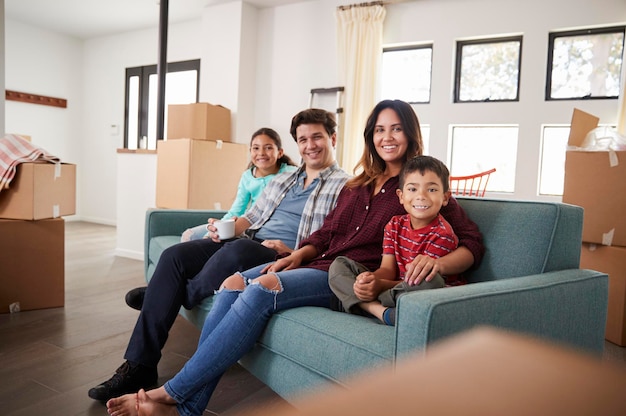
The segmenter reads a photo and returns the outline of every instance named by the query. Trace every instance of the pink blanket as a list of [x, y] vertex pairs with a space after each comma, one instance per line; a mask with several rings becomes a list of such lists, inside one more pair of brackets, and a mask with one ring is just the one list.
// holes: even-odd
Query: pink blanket
[[7, 187], [15, 175], [17, 164], [39, 160], [47, 161], [53, 163], [59, 163], [61, 159], [50, 154], [46, 151], [32, 144], [20, 136], [9, 134], [0, 139], [0, 192]]

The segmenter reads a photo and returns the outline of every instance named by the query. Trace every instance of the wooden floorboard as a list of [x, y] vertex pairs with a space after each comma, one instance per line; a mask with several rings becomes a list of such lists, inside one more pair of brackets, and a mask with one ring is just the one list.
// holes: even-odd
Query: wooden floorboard
[[[144, 284], [143, 262], [115, 256], [116, 234], [114, 227], [81, 222], [66, 222], [66, 290], [65, 307], [0, 315], [0, 416], [107, 415], [105, 407], [87, 396], [88, 389], [110, 377], [123, 360], [123, 355], [138, 313], [125, 305], [124, 296], [127, 291]], [[281, 404], [282, 399], [237, 364], [226, 373], [207, 407], [207, 415], [233, 415], [244, 409]], [[174, 375], [194, 352], [200, 331], [180, 316], [173, 327], [159, 366], [159, 383], [163, 383]], [[606, 342], [604, 359], [622, 364], [626, 363], [626, 349]]]
[[[6, 314], [0, 314], [0, 416], [107, 415], [105, 406], [87, 396], [88, 389], [110, 377], [123, 360], [123, 355], [138, 313], [125, 304], [124, 296], [129, 289], [144, 285], [143, 262], [115, 256], [116, 232], [114, 227], [82, 222], [66, 222], [65, 257], [65, 307]], [[207, 415], [229, 415], [251, 406], [262, 406], [284, 402], [281, 398], [239, 366], [235, 365], [224, 375], [207, 407]], [[159, 383], [163, 383], [174, 375], [194, 352], [200, 331], [180, 316], [173, 327], [159, 364]]]

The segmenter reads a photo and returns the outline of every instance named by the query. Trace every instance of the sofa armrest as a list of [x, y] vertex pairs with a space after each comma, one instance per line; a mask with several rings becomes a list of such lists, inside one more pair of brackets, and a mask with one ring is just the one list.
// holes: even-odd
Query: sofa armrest
[[608, 275], [591, 270], [569, 269], [560, 271], [493, 281], [476, 283], [455, 287], [415, 292], [401, 296], [398, 301], [396, 329], [396, 355], [400, 356], [415, 350], [422, 350], [435, 341], [480, 325], [488, 325], [537, 336], [599, 354], [603, 351], [608, 298]]
[[145, 273], [146, 277], [149, 263], [149, 246], [150, 242], [153, 237], [179, 235], [188, 228], [204, 223], [210, 218], [220, 218], [227, 212], [222, 210], [206, 210], [176, 209], [157, 209], [147, 209], [145, 220], [144, 259]]

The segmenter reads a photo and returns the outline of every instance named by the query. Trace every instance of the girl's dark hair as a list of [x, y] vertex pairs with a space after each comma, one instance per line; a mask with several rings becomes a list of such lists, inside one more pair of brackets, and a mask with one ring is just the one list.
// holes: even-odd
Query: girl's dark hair
[[297, 143], [297, 127], [303, 124], [322, 124], [329, 137], [335, 133], [335, 129], [337, 125], [334, 114], [328, 111], [321, 109], [312, 108], [301, 111], [292, 118], [290, 133]]
[[[268, 136], [272, 140], [279, 150], [283, 149], [282, 146], [282, 141], [280, 135], [274, 130], [270, 128], [264, 127], [254, 132], [252, 136], [250, 142], [250, 146], [257, 136], [264, 135]], [[288, 156], [283, 152], [283, 156], [277, 160], [277, 166], [280, 167], [283, 163], [294, 166], [298, 165]], [[254, 167], [252, 160], [247, 167], [250, 169]]]
[[367, 185], [375, 181], [377, 177], [383, 173], [386, 167], [386, 162], [377, 154], [374, 142], [374, 131], [379, 114], [386, 109], [390, 109], [394, 110], [400, 119], [403, 131], [408, 141], [408, 147], [403, 162], [417, 155], [421, 155], [423, 151], [423, 145], [421, 132], [418, 118], [413, 109], [408, 103], [400, 100], [383, 100], [376, 105], [369, 116], [364, 131], [364, 135], [365, 145], [362, 157], [354, 169], [355, 174], [362, 167], [362, 172], [348, 181], [345, 185], [352, 188]]
[[450, 183], [449, 182], [449, 171], [446, 165], [438, 159], [430, 156], [415, 156], [407, 161], [404, 165], [399, 177], [399, 189], [403, 189], [405, 184], [406, 178], [409, 174], [418, 171], [424, 176], [425, 171], [430, 171], [436, 174], [442, 182], [443, 188], [443, 193], [448, 192]]

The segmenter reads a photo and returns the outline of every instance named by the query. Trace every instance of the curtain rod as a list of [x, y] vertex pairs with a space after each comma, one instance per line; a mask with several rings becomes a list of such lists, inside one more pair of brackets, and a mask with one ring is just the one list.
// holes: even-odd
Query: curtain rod
[[374, 2], [369, 2], [356, 4], [340, 6], [336, 7], [340, 10], [346, 10], [355, 7], [367, 7], [372, 6], [383, 5], [388, 4], [388, 2], [380, 1], [372, 1]]

